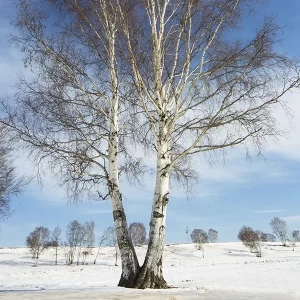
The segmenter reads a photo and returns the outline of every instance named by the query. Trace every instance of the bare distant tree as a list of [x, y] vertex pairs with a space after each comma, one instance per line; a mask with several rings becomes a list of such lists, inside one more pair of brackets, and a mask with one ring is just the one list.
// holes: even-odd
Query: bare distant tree
[[100, 252], [100, 250], [103, 244], [105, 244], [105, 242], [107, 238], [106, 233], [105, 235], [105, 231], [99, 238], [98, 247], [97, 253], [94, 260], [94, 264], [96, 264], [97, 259]]
[[285, 246], [287, 245], [288, 235], [288, 229], [286, 221], [278, 217], [274, 217], [270, 222], [270, 226], [272, 230], [274, 235], [280, 240], [284, 247]]
[[52, 232], [51, 236], [51, 240], [53, 245], [52, 245], [55, 249], [55, 257], [56, 257], [55, 261], [55, 265], [57, 265], [58, 249], [60, 245], [61, 241], [61, 232], [62, 232], [60, 227], [58, 226], [56, 226]]
[[198, 243], [199, 241], [199, 239], [201, 239], [203, 243], [208, 243], [209, 238], [207, 233], [204, 230], [200, 229], [194, 229], [191, 233], [191, 239], [193, 243]]
[[95, 231], [94, 233], [95, 224], [92, 220], [91, 222], [85, 222], [84, 227], [84, 233], [83, 246], [84, 248], [82, 252], [83, 257], [82, 258], [82, 264], [84, 264], [87, 256], [88, 255], [92, 253], [92, 249], [95, 243]]
[[208, 230], [208, 234], [209, 242], [213, 243], [217, 242], [218, 238], [218, 231], [211, 228], [211, 229]]
[[204, 244], [207, 243], [208, 243], [208, 235], [204, 230], [200, 229], [194, 229], [191, 234], [191, 239], [193, 243], [196, 243], [197, 249], [202, 251], [202, 255], [204, 259]]
[[66, 262], [68, 265], [73, 264], [76, 256], [76, 262], [78, 266], [80, 263], [84, 264], [86, 259], [87, 255], [91, 254], [92, 248], [95, 242], [95, 234], [94, 232], [95, 224], [93, 221], [89, 222], [85, 222], [85, 224], [82, 224], [76, 220], [74, 220], [68, 225], [66, 233], [65, 252], [66, 258]]
[[116, 229], [112, 226], [111, 226], [107, 228], [104, 233], [105, 238], [105, 242], [107, 246], [111, 246], [114, 247], [115, 251], [115, 266], [119, 265], [118, 264], [118, 252], [119, 252], [117, 240], [116, 233]]
[[260, 241], [259, 234], [250, 227], [246, 226], [243, 226], [240, 230], [238, 234], [238, 238], [246, 247], [250, 249], [251, 252], [256, 254], [257, 257], [261, 257], [262, 253], [261, 249], [261, 245]]
[[23, 177], [18, 177], [16, 173], [12, 157], [12, 148], [8, 145], [11, 143], [7, 138], [9, 133], [7, 129], [0, 122], [0, 223], [5, 219], [11, 215], [11, 205], [10, 207], [11, 196], [19, 194], [24, 186], [28, 181]]
[[297, 243], [300, 242], [300, 234], [299, 230], [293, 230], [290, 235], [290, 239], [293, 249], [294, 252], [294, 247], [295, 249]]
[[77, 220], [73, 220], [75, 221], [70, 222], [67, 228], [66, 233], [65, 252], [66, 260], [66, 264], [69, 265], [73, 264], [77, 250], [77, 249], [81, 242], [82, 238], [82, 226]]
[[292, 232], [292, 236], [296, 242], [300, 242], [300, 234], [299, 230], [295, 230], [293, 231]]
[[189, 242], [190, 232], [188, 225], [185, 230], [186, 235], [187, 234], [188, 242], [189, 244], [190, 240]]
[[41, 226], [37, 227], [31, 232], [30, 233], [26, 239], [26, 244], [30, 251], [34, 259], [36, 259], [36, 264], [41, 254], [45, 249], [49, 247], [49, 243], [50, 231], [48, 228]]
[[276, 240], [276, 236], [273, 235], [273, 234], [261, 232], [259, 234], [260, 241], [263, 242], [275, 242]]
[[145, 244], [146, 236], [146, 229], [143, 223], [139, 222], [134, 222], [129, 225], [129, 234], [130, 234], [133, 245], [138, 246], [136, 245], [140, 246]]

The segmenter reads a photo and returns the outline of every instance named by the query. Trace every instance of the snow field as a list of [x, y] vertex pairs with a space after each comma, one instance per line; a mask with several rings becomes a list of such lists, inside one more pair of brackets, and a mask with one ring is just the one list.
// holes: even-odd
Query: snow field
[[[48, 250], [42, 254], [37, 268], [33, 266], [34, 262], [27, 248], [8, 248], [0, 249], [0, 299], [26, 299], [22, 295], [26, 296], [30, 299], [54, 300], [59, 299], [86, 299], [88, 294], [88, 299], [157, 299], [177, 300], [182, 299], [294, 299], [300, 299], [300, 248], [281, 247], [277, 244], [266, 244], [263, 248], [263, 255], [259, 259], [252, 254], [240, 243], [218, 243], [205, 245], [205, 259], [202, 258], [202, 252], [196, 249], [194, 244], [166, 245], [164, 256], [164, 274], [168, 283], [175, 288], [167, 291], [135, 291], [135, 290], [116, 288], [122, 270], [120, 266], [114, 266], [114, 248], [102, 248], [96, 266], [93, 262], [97, 249], [87, 259], [88, 265], [80, 265], [66, 266], [64, 260], [64, 250], [60, 249], [58, 266], [54, 265], [55, 256], [53, 250]], [[138, 247], [137, 252], [141, 264], [146, 251], [145, 247]], [[7, 291], [21, 291], [18, 293], [11, 293]], [[209, 298], [219, 296], [223, 298]], [[263, 298], [254, 298], [258, 295]], [[250, 296], [253, 292], [256, 296]], [[97, 297], [101, 293], [101, 298]]]

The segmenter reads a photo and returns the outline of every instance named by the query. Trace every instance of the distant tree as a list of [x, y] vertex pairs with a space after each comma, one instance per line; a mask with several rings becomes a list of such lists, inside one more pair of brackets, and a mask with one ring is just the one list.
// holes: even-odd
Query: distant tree
[[113, 246], [115, 249], [115, 266], [118, 266], [118, 251], [119, 253], [118, 246], [116, 232], [116, 230], [114, 226], [111, 226], [107, 228], [104, 233], [105, 238], [105, 242], [107, 246]]
[[92, 249], [95, 243], [95, 234], [94, 232], [95, 224], [92, 220], [91, 222], [85, 222], [83, 230], [84, 235], [83, 240], [83, 246], [84, 248], [82, 252], [82, 264], [84, 264], [87, 256], [88, 255], [92, 253]]
[[85, 226], [82, 224], [80, 224], [78, 235], [78, 242], [77, 246], [75, 250], [77, 257], [77, 259], [76, 262], [78, 266], [80, 264], [80, 260], [84, 247], [85, 230]]
[[197, 249], [202, 251], [202, 255], [204, 259], [204, 244], [207, 243], [208, 243], [208, 235], [204, 230], [200, 229], [194, 229], [191, 234], [191, 239], [193, 243], [196, 243]]
[[11, 196], [19, 194], [24, 186], [29, 181], [22, 177], [18, 177], [15, 171], [15, 168], [13, 164], [13, 160], [11, 156], [12, 152], [12, 148], [7, 146], [9, 142], [6, 138], [8, 134], [6, 129], [0, 122], [0, 222], [4, 220], [11, 215], [11, 205], [10, 207]]
[[209, 238], [207, 233], [204, 230], [200, 229], [194, 229], [191, 234], [191, 239], [193, 243], [197, 243], [201, 240], [204, 243], [208, 243]]
[[66, 233], [65, 252], [66, 260], [66, 264], [69, 265], [73, 264], [76, 252], [76, 250], [80, 243], [82, 238], [82, 226], [77, 220], [73, 220], [75, 221], [70, 222], [67, 228]]
[[55, 257], [56, 257], [55, 261], [55, 265], [57, 265], [58, 248], [59, 248], [61, 241], [61, 232], [62, 232], [60, 227], [59, 226], [55, 227], [51, 235], [52, 247], [56, 248], [55, 249]]
[[243, 226], [240, 230], [238, 234], [238, 238], [244, 245], [245, 246], [250, 249], [251, 252], [256, 254], [257, 257], [261, 257], [261, 245], [259, 236], [258, 232], [253, 230], [252, 228], [247, 226]]
[[140, 246], [144, 244], [145, 244], [146, 238], [146, 229], [143, 223], [139, 222], [134, 222], [130, 224], [129, 229], [129, 233], [131, 237], [133, 245], [136, 246]]
[[296, 242], [300, 242], [300, 234], [299, 230], [295, 230], [293, 231], [292, 232], [292, 236]]
[[41, 226], [40, 227], [36, 227], [28, 236], [26, 239], [26, 244], [30, 251], [34, 259], [38, 260], [41, 254], [45, 249], [49, 247], [49, 243], [50, 231], [48, 228]]
[[94, 232], [95, 224], [93, 221], [82, 224], [76, 220], [70, 222], [67, 229], [66, 234], [65, 250], [66, 262], [69, 265], [73, 264], [76, 256], [76, 261], [77, 265], [84, 264], [86, 259], [87, 255], [91, 253], [93, 247], [95, 242], [95, 236]]
[[299, 230], [293, 230], [290, 235], [290, 239], [293, 249], [294, 252], [294, 248], [296, 247], [297, 242], [300, 242], [300, 234]]
[[261, 242], [275, 242], [276, 240], [276, 236], [275, 236], [272, 234], [268, 233], [260, 232], [259, 237]]
[[100, 252], [100, 250], [103, 244], [105, 244], [105, 242], [107, 237], [104, 232], [99, 238], [98, 246], [98, 250], [94, 260], [94, 264], [96, 264], [97, 259]]
[[274, 235], [282, 242], [283, 246], [286, 246], [288, 238], [288, 230], [286, 221], [277, 217], [273, 217], [270, 222], [270, 226], [272, 230]]
[[211, 228], [208, 230], [208, 234], [209, 242], [214, 243], [218, 240], [218, 231], [215, 230]]
[[189, 235], [190, 230], [188, 226], [187, 226], [185, 230], [186, 235], [187, 233], [188, 243], [190, 242], [189, 239], [190, 233]]

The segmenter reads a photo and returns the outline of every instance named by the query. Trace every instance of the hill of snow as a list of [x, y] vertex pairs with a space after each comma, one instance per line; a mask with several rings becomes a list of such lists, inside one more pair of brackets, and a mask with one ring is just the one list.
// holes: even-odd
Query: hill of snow
[[[167, 245], [165, 249], [164, 262], [164, 274], [168, 283], [177, 289], [170, 291], [157, 291], [163, 295], [167, 293], [191, 293], [189, 299], [194, 299], [191, 294], [211, 292], [216, 293], [226, 292], [276, 294], [285, 294], [286, 297], [280, 299], [300, 299], [300, 247], [293, 250], [289, 247], [283, 247], [277, 244], [265, 244], [262, 249], [262, 257], [258, 258], [252, 254], [240, 243], [217, 243], [205, 245], [205, 258], [202, 257], [202, 252], [196, 249], [194, 244]], [[93, 249], [93, 254], [88, 256], [86, 265], [78, 265], [66, 266], [64, 259], [64, 249], [60, 249], [58, 266], [54, 266], [55, 254], [53, 249], [47, 250], [42, 254], [37, 267], [34, 267], [34, 262], [27, 248], [6, 248], [0, 249], [0, 288], [2, 292], [15, 291], [30, 292], [43, 290], [63, 292], [69, 290], [91, 291], [100, 289], [105, 294], [109, 291], [113, 293], [131, 293], [128, 289], [116, 288], [121, 272], [121, 266], [115, 266], [114, 248], [105, 247], [101, 249], [96, 265], [92, 264], [98, 249]], [[137, 247], [137, 251], [141, 264], [146, 251], [146, 247]], [[147, 294], [146, 290], [143, 299], [147, 299]], [[269, 299], [276, 299], [275, 296]]]

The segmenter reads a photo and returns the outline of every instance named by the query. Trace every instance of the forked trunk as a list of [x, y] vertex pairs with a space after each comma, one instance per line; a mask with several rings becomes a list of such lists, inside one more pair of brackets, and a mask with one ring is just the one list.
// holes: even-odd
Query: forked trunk
[[150, 225], [150, 232], [148, 248], [143, 266], [141, 267], [141, 271], [137, 280], [133, 287], [143, 289], [147, 288], [162, 289], [169, 287], [164, 278], [162, 270], [163, 256], [165, 237], [166, 213], [167, 206], [169, 199], [170, 160], [170, 153], [169, 144], [167, 140], [167, 135], [163, 128], [162, 133], [158, 139], [157, 148], [158, 151], [157, 156], [157, 170], [155, 192], [152, 209], [152, 213]]

